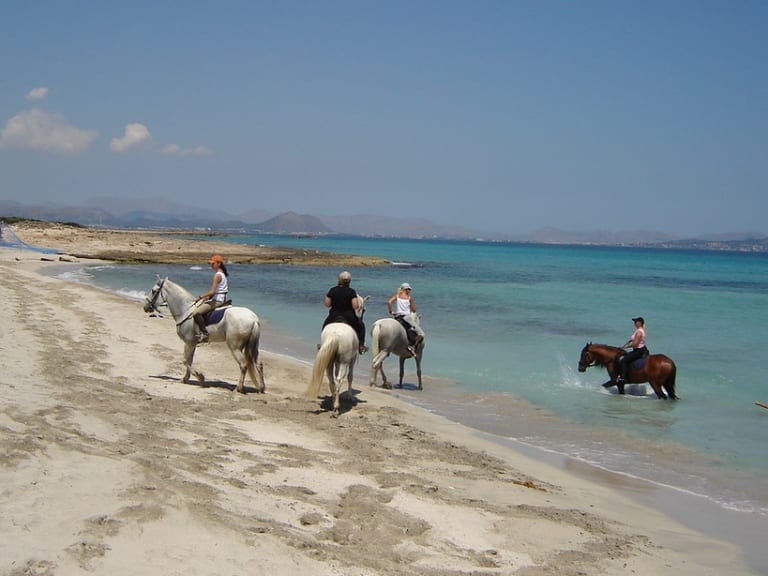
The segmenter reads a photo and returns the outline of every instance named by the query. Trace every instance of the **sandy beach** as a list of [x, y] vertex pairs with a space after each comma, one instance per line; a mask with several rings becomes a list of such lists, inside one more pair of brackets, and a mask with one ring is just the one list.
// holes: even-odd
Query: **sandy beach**
[[[258, 395], [247, 380], [246, 395], [233, 391], [239, 371], [224, 344], [200, 346], [195, 363], [207, 376], [207, 386], [180, 383], [182, 346], [171, 318], [149, 317], [138, 302], [42, 274], [44, 266], [78, 265], [109, 253], [92, 249], [102, 231], [67, 232], [67, 248], [44, 235], [16, 229], [23, 241], [65, 251], [54, 257], [16, 248], [0, 248], [0, 297], [6, 305], [0, 328], [0, 573], [5, 575], [126, 574], [200, 575], [295, 574], [367, 576], [406, 574], [437, 576], [478, 575], [692, 575], [753, 574], [736, 546], [699, 533], [613, 489], [493, 442], [470, 429], [428, 413], [358, 379], [353, 400], [336, 420], [316, 400], [304, 397], [312, 367], [291, 358], [262, 352], [267, 393]], [[162, 261], [172, 251], [181, 260], [224, 250], [212, 243], [191, 240], [152, 255], [124, 259], [134, 261]], [[142, 237], [148, 252], [162, 237]], [[105, 245], [119, 253], [114, 237]]]

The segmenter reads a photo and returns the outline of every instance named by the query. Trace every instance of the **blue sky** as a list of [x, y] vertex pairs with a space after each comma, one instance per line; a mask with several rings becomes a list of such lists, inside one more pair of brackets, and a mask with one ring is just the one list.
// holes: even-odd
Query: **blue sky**
[[134, 195], [241, 213], [256, 209], [326, 215], [372, 214], [415, 217], [487, 231], [526, 233], [548, 225], [567, 230], [653, 230], [683, 234], [768, 231], [765, 221], [768, 138], [768, 1], [500, 1], [198, 2], [190, 1], [72, 2], [5, 0], [0, 5], [0, 198], [29, 203], [77, 204], [91, 198]]

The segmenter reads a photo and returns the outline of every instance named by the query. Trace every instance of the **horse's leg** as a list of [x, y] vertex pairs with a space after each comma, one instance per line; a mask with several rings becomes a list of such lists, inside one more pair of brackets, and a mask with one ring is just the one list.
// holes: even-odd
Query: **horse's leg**
[[255, 378], [257, 382], [257, 391], [261, 393], [265, 393], [265, 386], [263, 362], [255, 362]]
[[667, 399], [667, 397], [662, 388], [658, 382], [654, 380], [649, 380], [649, 382], [655, 393], [658, 399]]
[[[657, 394], [658, 397], [664, 399], [668, 398], [673, 399], [677, 399], [675, 392], [676, 366], [670, 362], [668, 363], [663, 361], [657, 362], [652, 358], [649, 362], [647, 369], [648, 378]], [[653, 385], [656, 381], [656, 386]], [[658, 392], [656, 389], [658, 386]]]
[[404, 374], [404, 367], [406, 358], [402, 357], [399, 357], [399, 381], [398, 388], [402, 388], [403, 386]]
[[347, 368], [347, 364], [343, 363], [338, 363], [337, 372], [335, 376], [335, 384], [333, 392], [333, 408], [332, 417], [338, 417], [340, 412], [340, 400], [342, 384], [348, 373]]
[[[621, 396], [625, 394], [625, 385], [627, 382], [631, 382], [631, 377], [628, 372], [626, 380], [622, 380], [616, 384], [617, 386], [618, 392]], [[615, 380], [615, 374], [611, 374], [613, 380]]]
[[[192, 370], [192, 366], [197, 343], [195, 342], [185, 341], [184, 358], [185, 371], [182, 377], [181, 382], [187, 384], [189, 381]], [[196, 376], [199, 378], [196, 372]]]
[[[601, 386], [605, 388], [609, 388], [617, 384], [616, 379], [616, 375], [613, 370], [613, 365], [608, 365], [610, 366], [606, 366], [607, 371], [610, 379]], [[623, 386], [620, 386], [619, 389], [623, 389]]]
[[244, 393], [244, 383], [249, 364], [245, 354], [243, 350], [235, 346], [230, 345], [229, 340], [227, 343], [232, 355], [238, 364], [240, 369], [240, 374], [237, 386], [236, 387], [236, 391], [240, 393]]
[[336, 416], [336, 403], [337, 405], [336, 392], [337, 388], [336, 383], [336, 371], [337, 367], [335, 361], [332, 361], [329, 365], [327, 369], [327, 375], [329, 382], [330, 394], [332, 405], [332, 416]]
[[347, 400], [350, 404], [353, 400], [353, 397], [351, 392], [353, 379], [354, 379], [354, 359], [350, 364], [346, 379], [347, 379], [347, 388], [344, 393]]
[[391, 389], [391, 385], [388, 384], [386, 376], [383, 369], [383, 361], [389, 356], [389, 352], [385, 350], [381, 350], [374, 358], [372, 362], [371, 373], [369, 383], [369, 387], [375, 387], [378, 373], [380, 372], [382, 376], [384, 388]]
[[422, 382], [421, 359], [421, 353], [419, 350], [419, 352], [415, 358], [418, 381], [418, 388], [419, 390], [423, 390]]

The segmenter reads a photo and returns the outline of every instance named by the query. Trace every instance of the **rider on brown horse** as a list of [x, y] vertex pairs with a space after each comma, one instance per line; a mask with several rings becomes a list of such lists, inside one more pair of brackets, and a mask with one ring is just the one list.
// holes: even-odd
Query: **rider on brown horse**
[[646, 344], [646, 335], [644, 318], [640, 316], [632, 319], [635, 329], [629, 340], [621, 347], [625, 349], [631, 347], [632, 350], [619, 356], [617, 360], [619, 370], [616, 379], [616, 384], [622, 384], [626, 382], [627, 378], [627, 371], [632, 362], [649, 354]]

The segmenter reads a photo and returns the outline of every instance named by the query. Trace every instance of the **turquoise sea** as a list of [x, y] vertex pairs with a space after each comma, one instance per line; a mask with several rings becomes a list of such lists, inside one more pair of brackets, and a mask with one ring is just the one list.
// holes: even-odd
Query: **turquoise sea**
[[[414, 362], [406, 362], [406, 387], [392, 392], [405, 400], [464, 423], [498, 439], [616, 473], [625, 478], [674, 488], [683, 498], [697, 498], [744, 522], [747, 531], [754, 523], [765, 528], [768, 517], [768, 410], [755, 406], [755, 401], [768, 402], [765, 355], [768, 315], [768, 254], [607, 247], [534, 245], [475, 242], [393, 240], [344, 237], [297, 238], [281, 236], [255, 236], [232, 241], [385, 257], [393, 266], [351, 269], [354, 289], [370, 297], [365, 316], [367, 327], [386, 314], [386, 300], [401, 282], [410, 282], [427, 337], [423, 363], [425, 390], [416, 391]], [[311, 362], [325, 311], [322, 302], [326, 290], [335, 283], [339, 269], [284, 265], [229, 265], [231, 294], [237, 304], [251, 307], [264, 321], [263, 348]], [[678, 401], [659, 401], [647, 385], [631, 387], [626, 397], [601, 388], [607, 373], [599, 368], [577, 372], [580, 350], [589, 341], [620, 346], [633, 331], [632, 316], [645, 316], [650, 352], [667, 354], [676, 361]], [[151, 288], [156, 274], [167, 275], [196, 294], [209, 286], [210, 270], [203, 261], [199, 266], [91, 266], [67, 275], [70, 279], [91, 283], [139, 299]], [[356, 373], [355, 388], [367, 389], [370, 355], [365, 355]], [[391, 357], [385, 364], [389, 377], [397, 379], [397, 361]], [[767, 553], [752, 549], [759, 563], [768, 572]]]

